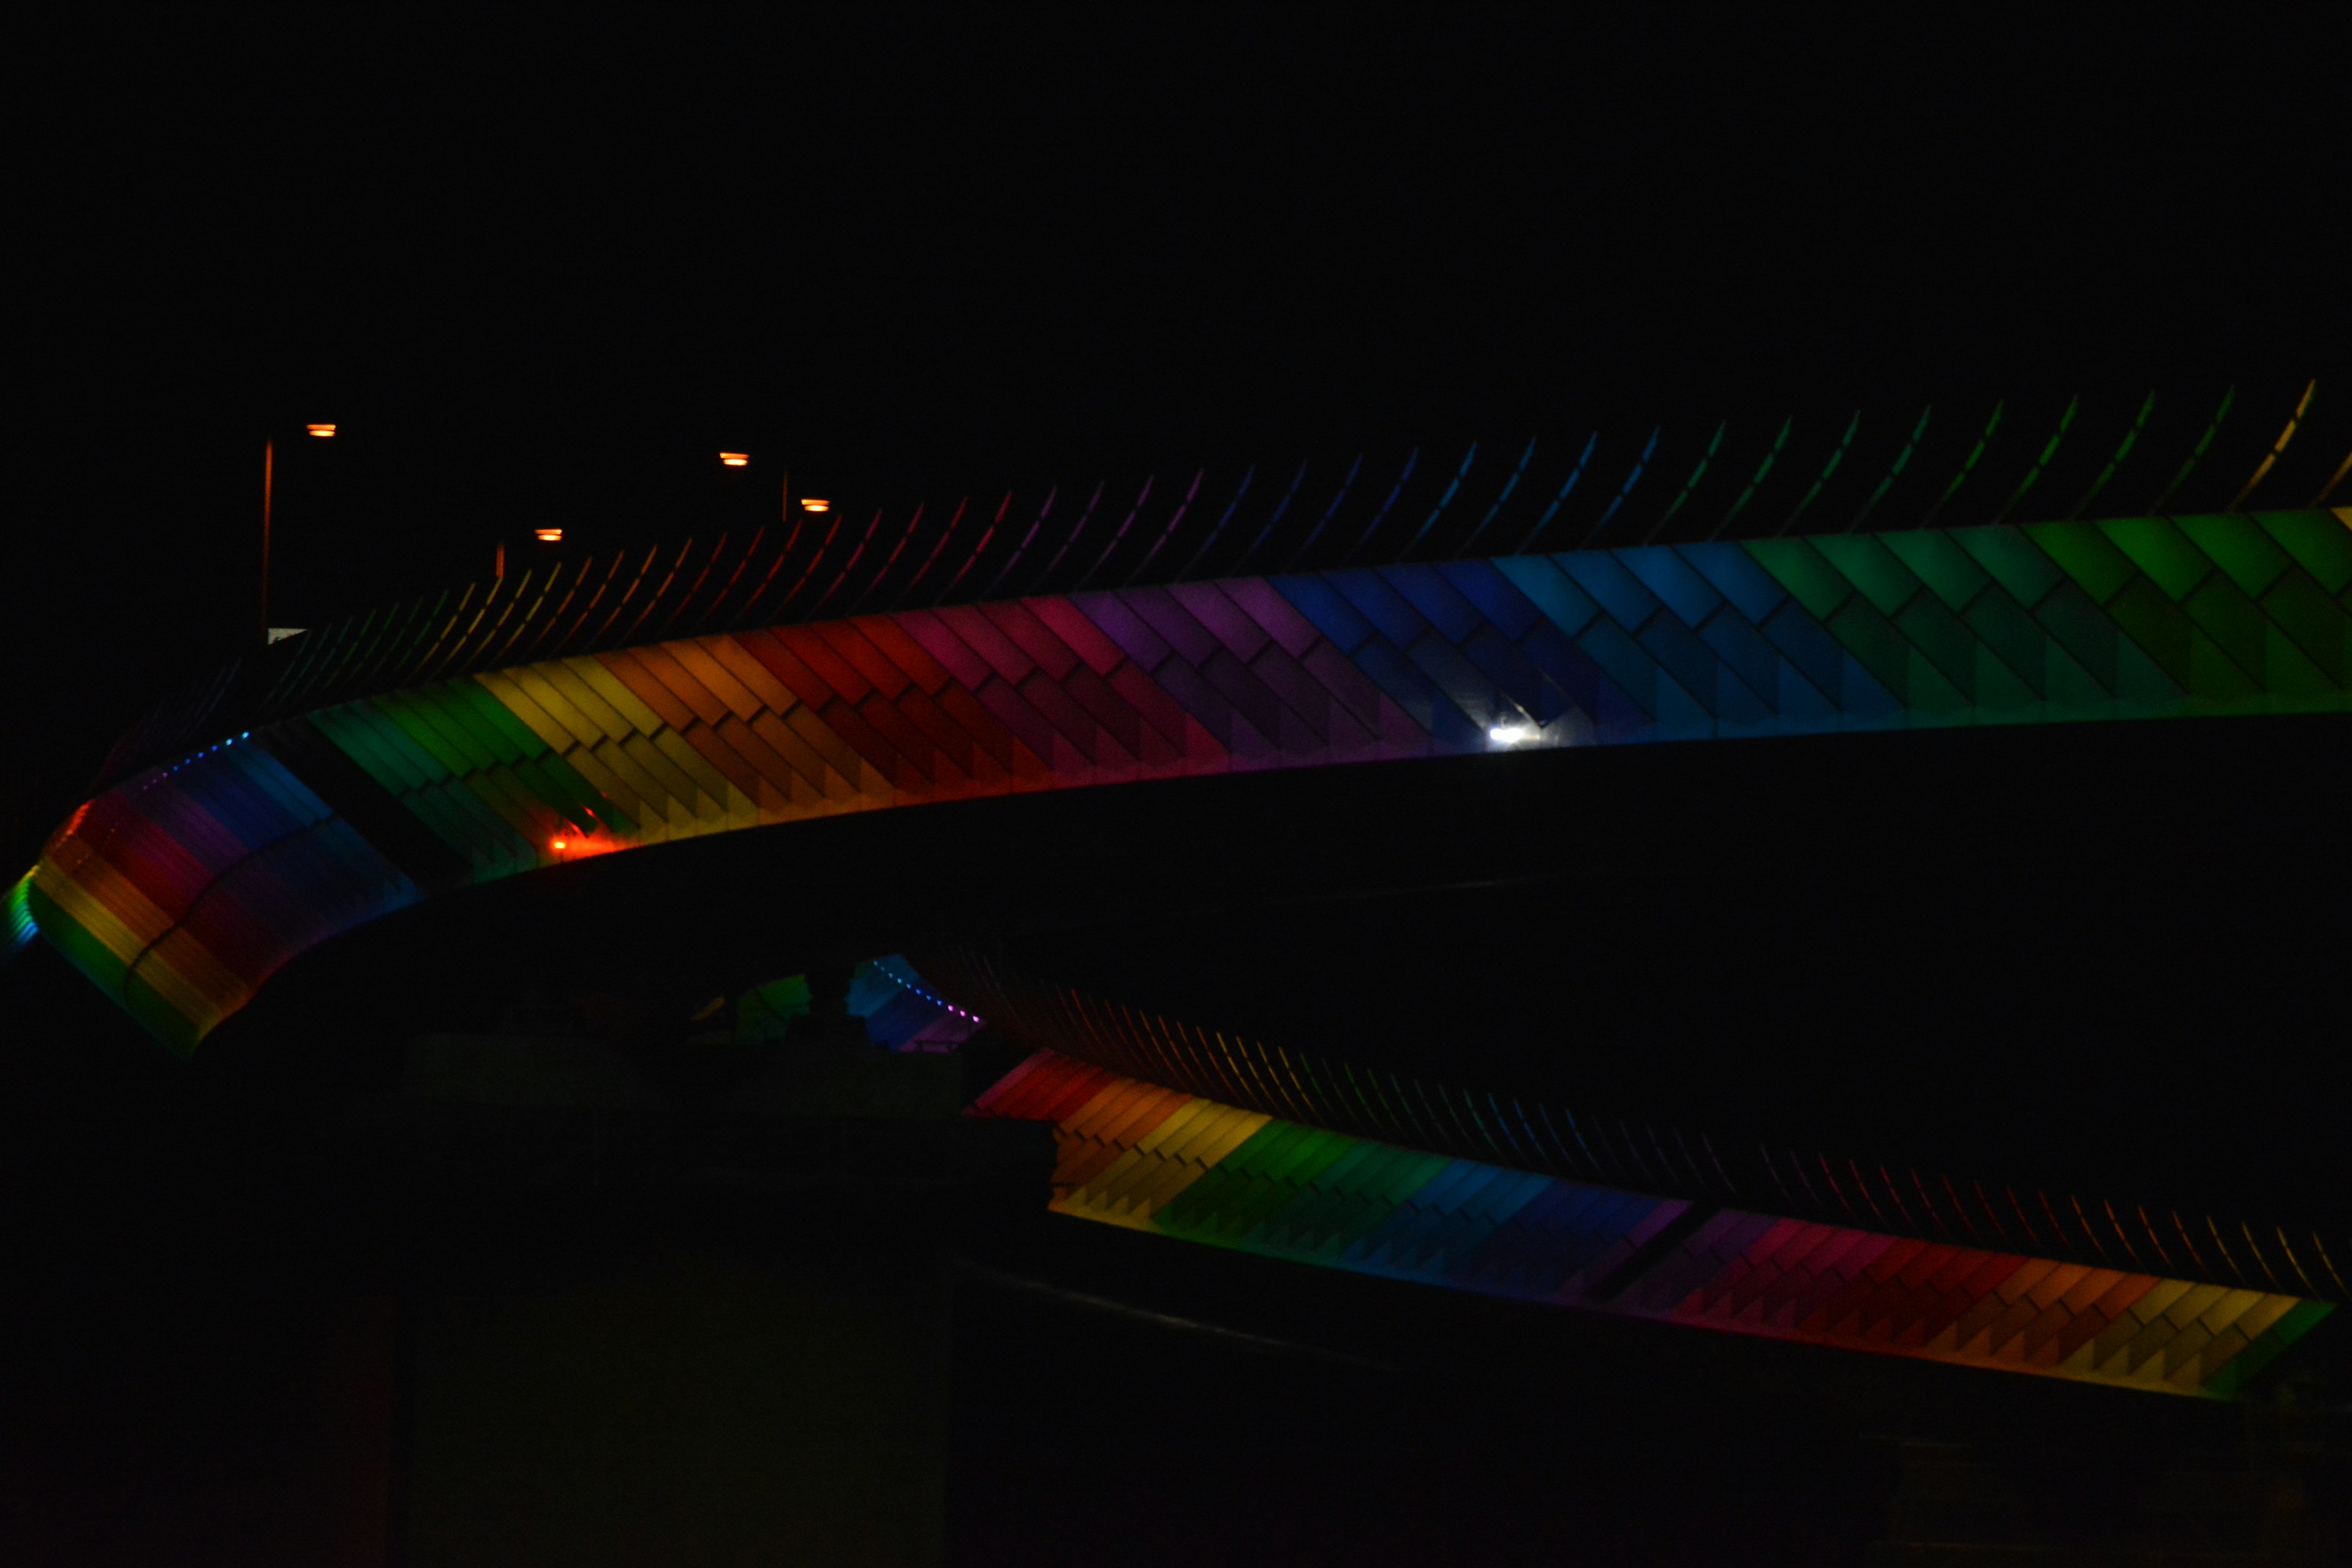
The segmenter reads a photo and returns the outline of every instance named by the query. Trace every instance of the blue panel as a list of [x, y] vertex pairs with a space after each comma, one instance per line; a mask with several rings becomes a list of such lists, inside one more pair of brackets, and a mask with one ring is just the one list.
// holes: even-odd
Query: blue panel
[[1435, 570], [1507, 638], [1515, 641], [1542, 615], [1526, 595], [1487, 561], [1459, 561], [1440, 563]]
[[1598, 605], [1545, 556], [1517, 556], [1499, 559], [1491, 563], [1553, 623], [1570, 637], [1582, 629], [1601, 611]]
[[1366, 568], [1324, 574], [1324, 578], [1384, 637], [1398, 647], [1409, 647], [1428, 629], [1428, 622], [1378, 574]]
[[1375, 631], [1371, 624], [1352, 605], [1323, 578], [1310, 574], [1292, 574], [1270, 579], [1273, 587], [1343, 653], [1351, 653]]
[[1467, 639], [1484, 624], [1484, 619], [1465, 597], [1454, 591], [1434, 567], [1424, 565], [1395, 565], [1381, 569], [1381, 577], [1425, 617], [1450, 642], [1458, 645]]
[[1759, 625], [1790, 597], [1784, 589], [1748, 552], [1734, 543], [1711, 542], [1679, 546], [1679, 553], [1714, 586], [1752, 624]]
[[1557, 554], [1551, 558], [1628, 631], [1639, 626], [1661, 607], [1661, 602], [1612, 554], [1596, 552], [1590, 554]]
[[1723, 603], [1723, 595], [1717, 591], [1674, 550], [1660, 546], [1631, 548], [1616, 552], [1621, 562], [1686, 626], [1697, 626]]

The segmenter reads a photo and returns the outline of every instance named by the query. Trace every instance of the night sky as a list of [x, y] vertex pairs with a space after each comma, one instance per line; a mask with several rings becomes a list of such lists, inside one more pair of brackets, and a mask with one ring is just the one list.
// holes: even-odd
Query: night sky
[[[1845, 26], [1650, 10], [1436, 9], [808, 10], [746, 19], [550, 6], [435, 18], [281, 13], [267, 22], [128, 5], [98, 9], [13, 59], [6, 515], [0, 526], [0, 881], [29, 863], [139, 710], [256, 640], [262, 446], [278, 448], [275, 623], [304, 626], [477, 576], [545, 525], [587, 551], [673, 541], [772, 516], [780, 485], [868, 509], [1276, 464], [1724, 419], [1752, 425], [2004, 396], [2115, 402], [2319, 382], [2319, 403], [2352, 396], [2342, 58], [2309, 25], [2184, 8], [2095, 25], [2066, 15], [1886, 8]], [[1216, 1442], [1218, 1379], [1335, 1410], [1390, 1455], [1307, 1510], [1255, 1489], [1280, 1445], [1264, 1432], [1190, 1474], [1207, 1508], [1353, 1529], [1366, 1560], [1428, 1560], [1484, 1509], [1517, 1507], [1561, 1453], [1616, 1451], [1606, 1434], [1562, 1443], [1509, 1368], [1416, 1367], [1388, 1405], [1322, 1361], [1265, 1363], [991, 1298], [974, 1320], [1010, 1357], [1066, 1349], [1083, 1377], [1151, 1358], [1178, 1417], [1158, 1459]], [[1052, 1405], [1007, 1396], [957, 1426], [981, 1468], [959, 1479], [962, 1559], [992, 1562], [1155, 1501], [1130, 1473], [1051, 1528], [1020, 1517], [1019, 1471], [1087, 1458]], [[1888, 1461], [1834, 1389], [1808, 1405], [1789, 1467], [1846, 1467], [1820, 1494], [1790, 1493], [1737, 1433], [1698, 1459], [1794, 1518], [1819, 1504], [1868, 1531]], [[0, 1062], [6, 1119], [63, 1148], [162, 1081], [115, 1042], [116, 1064], [79, 1078]], [[1243, 1313], [1272, 1339], [1304, 1310], [1175, 1262], [1131, 1265], [1157, 1305]], [[1402, 1502], [1412, 1425], [1504, 1432], [1500, 1471], [1468, 1461], [1421, 1513]], [[148, 1322], [132, 1359], [199, 1384], [173, 1421], [215, 1396], [183, 1340]], [[1662, 1436], [1623, 1484], [1671, 1510], [1681, 1453]], [[1727, 1408], [1684, 1391], [1643, 1418], [1656, 1433]], [[1011, 1360], [975, 1373], [987, 1401], [1023, 1383]], [[193, 1436], [134, 1450], [157, 1465], [204, 1446]], [[1725, 1396], [1774, 1400], [1772, 1363]]]

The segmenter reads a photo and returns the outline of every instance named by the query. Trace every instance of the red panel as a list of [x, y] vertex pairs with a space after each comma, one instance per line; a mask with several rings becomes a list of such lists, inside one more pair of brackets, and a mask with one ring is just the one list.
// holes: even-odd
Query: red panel
[[845, 700], [854, 703], [863, 700], [872, 684], [851, 663], [845, 659], [817, 628], [811, 626], [776, 626], [770, 634]]
[[913, 617], [860, 617], [855, 624], [875, 648], [901, 670], [912, 682], [926, 693], [935, 693], [955, 677], [898, 623]]
[[862, 626], [839, 623], [808, 628], [817, 634], [825, 645], [887, 699], [893, 700], [911, 683], [908, 674], [879, 650], [863, 634]]
[[1079, 662], [1076, 654], [1057, 637], [1035, 616], [1025, 603], [977, 605], [993, 626], [1058, 683]]

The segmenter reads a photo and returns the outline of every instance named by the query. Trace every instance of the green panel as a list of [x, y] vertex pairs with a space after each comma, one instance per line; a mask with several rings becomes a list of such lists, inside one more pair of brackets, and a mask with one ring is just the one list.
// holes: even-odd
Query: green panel
[[1296, 1183], [1308, 1180], [1338, 1161], [1352, 1140], [1277, 1120], [1262, 1129], [1160, 1212], [1163, 1226], [1221, 1233], [1217, 1239], [1235, 1241], [1297, 1195]]
[[2317, 667], [2340, 687], [2352, 688], [2352, 619], [2309, 574], [2299, 569], [2289, 569], [2262, 599], [2263, 611], [2314, 660]]
[[2027, 525], [2021, 531], [2089, 595], [2094, 604], [2103, 605], [2115, 596], [2136, 574], [2131, 559], [2095, 526], [2084, 523], [2058, 522]]
[[2038, 693], [2042, 689], [2050, 644], [2050, 635], [2000, 586], [1979, 595], [1969, 607], [1964, 618], [1972, 633], [2016, 676]]
[[2235, 1398], [2252, 1379], [2335, 1310], [2331, 1303], [2306, 1300], [2298, 1302], [2202, 1385], [2203, 1392], [2220, 1398]]
[[2186, 536], [2248, 595], [2259, 597], [2292, 563], [2292, 557], [2251, 517], [2236, 514], [2179, 516], [2172, 521]]
[[397, 694], [403, 702], [394, 716], [414, 733], [436, 736], [446, 752], [461, 760], [452, 765], [452, 772], [463, 774], [478, 772], [496, 765], [499, 759], [487, 744], [473, 735], [446, 710], [447, 705], [438, 688], [427, 688]]
[[1972, 718], [1970, 699], [1958, 688], [1916, 647], [1908, 650], [1906, 700], [1916, 722], [1967, 722]]
[[1954, 611], [1963, 610], [1992, 581], [1985, 569], [1945, 532], [1930, 530], [1895, 531], [1873, 536], [1894, 554]]
[[2115, 622], [2100, 612], [2080, 587], [2071, 581], [2059, 584], [2033, 610], [2034, 617], [2107, 695], [2116, 691], [2116, 647], [2124, 640]]
[[[2065, 648], [2053, 641], [2047, 646], [2042, 683], [2047, 716], [2053, 720], [2091, 721], [2111, 719], [2118, 714], [2115, 694], [2088, 672]], [[2141, 666], [2147, 666], [2145, 657], [2111, 632], [2112, 640]], [[2116, 663], [2113, 647], [2107, 661], [2111, 668]], [[2165, 683], [2177, 705], [2179, 694]]]
[[1817, 620], [1826, 621], [1853, 593], [1853, 584], [1815, 551], [1805, 538], [1743, 541], [1742, 548]]
[[2224, 576], [2216, 574], [2209, 583], [2188, 598], [2182, 606], [2192, 621], [2212, 639], [2257, 689], [2269, 689], [2264, 653], [2271, 625], [2256, 605]]
[[2192, 668], [2191, 644], [2195, 630], [2186, 613], [2169, 600], [2155, 584], [2142, 577], [2105, 606], [2107, 616], [2161, 668], [2192, 696], [2200, 692]]
[[2190, 712], [2251, 712], [2267, 710], [2260, 685], [2203, 631], [2192, 629], [2189, 637], [2190, 683], [2189, 689]]
[[1920, 595], [1895, 618], [1895, 624], [1907, 640], [1960, 692], [1973, 695], [1978, 643], [1969, 627], [1934, 595]]
[[551, 754], [517, 767], [527, 777], [543, 781], [549, 800], [566, 799], [618, 835], [632, 836], [637, 832], [637, 826], [631, 815], [600, 793], [563, 758]]
[[1991, 721], [2021, 721], [2042, 718], [2043, 706], [2039, 692], [2030, 686], [1990, 648], [1979, 644], [1976, 651], [1976, 661], [1969, 686], [1979, 716]]
[[1374, 1201], [1384, 1206], [1393, 1206], [1406, 1202], [1438, 1175], [1447, 1163], [1444, 1157], [1396, 1146], [1369, 1142], [1362, 1144], [1370, 1157], [1349, 1164], [1343, 1172], [1337, 1164], [1322, 1179], [1322, 1184], [1333, 1191]]
[[400, 730], [404, 738], [429, 754], [451, 776], [461, 776], [485, 764], [486, 760], [478, 762], [428, 718], [414, 700], [412, 693], [390, 691], [373, 700], [375, 709]]
[[403, 802], [413, 813], [479, 871], [485, 863], [501, 860], [510, 853], [510, 830], [459, 781], [453, 780], [413, 794]]
[[2153, 517], [2108, 521], [2098, 525], [2102, 531], [2174, 601], [2182, 600], [2213, 572], [2213, 562], [2168, 519]]
[[388, 792], [399, 796], [422, 786], [431, 779], [445, 776], [441, 768], [409, 744], [385, 744], [380, 731], [390, 727], [363, 702], [325, 710], [310, 715], [310, 723]]
[[1858, 588], [1882, 614], [1892, 616], [1918, 592], [1922, 582], [1873, 534], [1815, 536], [1810, 542], [1837, 570]]
[[499, 722], [500, 718], [511, 720], [511, 715], [477, 682], [468, 679], [445, 684], [433, 693], [433, 705], [446, 723], [457, 729], [476, 746], [488, 752], [498, 763], [511, 764], [543, 753], [549, 749], [541, 738], [523, 730], [520, 739], [513, 731], [521, 726]]
[[1950, 530], [1943, 535], [1970, 556], [2021, 605], [2036, 605], [2063, 576], [2053, 559], [2015, 528], [2006, 524]]
[[382, 705], [380, 700], [354, 705], [352, 729], [362, 744], [372, 745], [391, 763], [404, 770], [418, 781], [408, 787], [416, 789], [447, 782], [457, 775], [434, 751], [421, 744]]
[[2126, 638], [2117, 637], [2115, 652], [2115, 711], [2118, 717], [2173, 717], [2186, 710], [2187, 694], [2147, 655]]
[[2331, 595], [2340, 594], [2352, 584], [2352, 527], [2325, 510], [2254, 513], [2257, 523]]
[[128, 969], [112, 951], [59, 907], [36, 885], [26, 886], [26, 902], [41, 936], [96, 985], [111, 995], [121, 995]]
[[122, 1006], [148, 1030], [184, 1058], [192, 1058], [201, 1041], [195, 1022], [182, 1014], [139, 973], [128, 974], [121, 992]]
[[1910, 706], [1909, 684], [1912, 648], [1895, 626], [1858, 596], [1852, 598], [1830, 622], [1829, 629], [1862, 666], [1903, 705]]
[[2342, 705], [2343, 689], [2310, 661], [2280, 629], [2266, 623], [2263, 687], [2276, 711], [2314, 711], [2333, 710]]

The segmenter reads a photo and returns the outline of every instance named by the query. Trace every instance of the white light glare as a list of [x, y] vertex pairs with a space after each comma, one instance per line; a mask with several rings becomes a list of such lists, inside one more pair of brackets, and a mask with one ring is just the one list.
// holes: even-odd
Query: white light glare
[[1502, 746], [1518, 745], [1536, 740], [1539, 734], [1538, 729], [1532, 724], [1522, 722], [1507, 722], [1492, 726], [1488, 731], [1488, 738], [1493, 743]]

